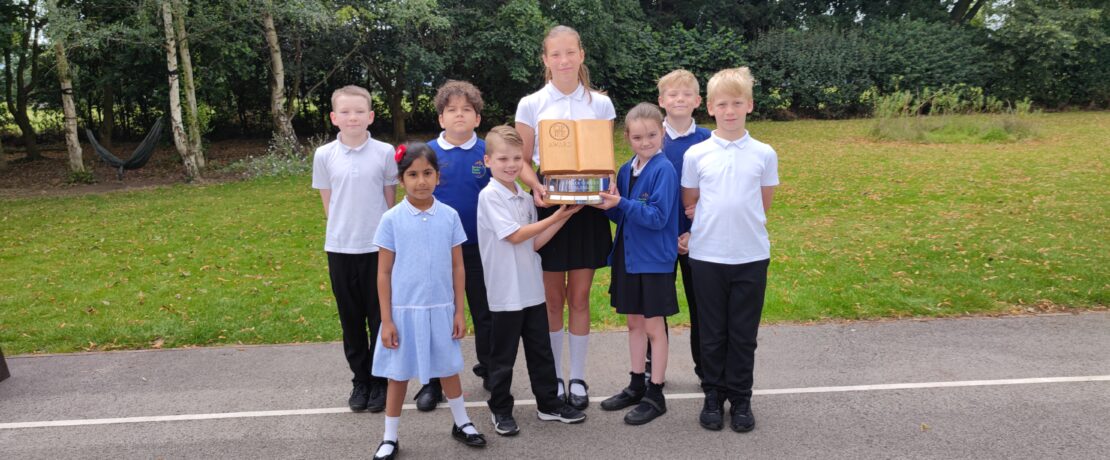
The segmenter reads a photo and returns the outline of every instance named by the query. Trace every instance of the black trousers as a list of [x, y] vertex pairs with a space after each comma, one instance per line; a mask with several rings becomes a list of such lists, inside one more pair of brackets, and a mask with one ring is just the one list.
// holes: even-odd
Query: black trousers
[[386, 378], [371, 376], [373, 348], [376, 344], [381, 322], [381, 317], [377, 286], [378, 253], [350, 254], [327, 252], [329, 272], [343, 334], [343, 343], [345, 355], [353, 375], [352, 382], [368, 384], [372, 383], [385, 384]]
[[[487, 374], [490, 367], [491, 318], [489, 308], [482, 264], [478, 244], [462, 246], [463, 256], [466, 275], [465, 282], [465, 290], [468, 306], [474, 327], [475, 349], [480, 372]], [[429, 380], [429, 385], [439, 385], [439, 378], [434, 378]]]
[[685, 295], [687, 301], [690, 323], [690, 343], [691, 355], [694, 365], [694, 370], [699, 379], [703, 379], [701, 363], [700, 342], [699, 320], [695, 289], [693, 282], [694, 275], [690, 266], [688, 254], [678, 255], [677, 264], [681, 272]]
[[752, 393], [754, 358], [757, 345], [757, 333], [763, 307], [769, 259], [738, 265], [721, 264], [688, 259], [695, 276], [693, 280], [700, 316], [698, 326], [703, 375], [703, 390], [722, 393], [733, 403], [750, 399]]
[[510, 392], [514, 365], [519, 347], [522, 341], [531, 386], [539, 410], [546, 412], [556, 411], [565, 403], [556, 396], [557, 388], [557, 380], [549, 333], [546, 305], [542, 303], [538, 305], [511, 312], [491, 312], [492, 321], [491, 364], [489, 375], [492, 390], [488, 405], [492, 413], [502, 415], [511, 415], [514, 403], [514, 399]]

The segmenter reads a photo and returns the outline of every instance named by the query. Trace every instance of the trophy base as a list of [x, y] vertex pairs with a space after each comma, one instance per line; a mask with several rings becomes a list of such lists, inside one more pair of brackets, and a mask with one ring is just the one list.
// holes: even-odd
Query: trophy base
[[560, 205], [564, 204], [571, 205], [583, 204], [581, 205], [599, 204], [603, 201], [597, 193], [589, 194], [576, 194], [559, 192], [553, 193], [549, 192], [543, 200], [546, 204]]
[[544, 185], [547, 192], [544, 202], [550, 204], [567, 204], [571, 205], [580, 204], [586, 205], [591, 204], [600, 204], [602, 200], [598, 193], [609, 189], [610, 181], [609, 174], [577, 174], [573, 175], [559, 174], [544, 177]]

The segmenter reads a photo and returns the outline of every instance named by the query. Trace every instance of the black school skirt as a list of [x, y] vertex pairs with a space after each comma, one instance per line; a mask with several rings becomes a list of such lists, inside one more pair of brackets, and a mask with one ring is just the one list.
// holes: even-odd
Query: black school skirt
[[[607, 266], [607, 260], [612, 247], [612, 237], [609, 220], [601, 210], [590, 206], [586, 206], [570, 218], [548, 243], [538, 251], [542, 259], [541, 263], [543, 271], [552, 272], [562, 272], [579, 269], [596, 269]], [[554, 214], [559, 206], [551, 206], [544, 208], [537, 208], [539, 220]], [[543, 183], [543, 176], [537, 173], [541, 184]]]
[[617, 313], [625, 315], [632, 314], [642, 315], [647, 318], [673, 315], [679, 312], [676, 290], [676, 275], [673, 271], [669, 273], [654, 273], [632, 274], [628, 273], [625, 266], [623, 236], [618, 234], [612, 264], [612, 280], [609, 290], [612, 306], [616, 308]]

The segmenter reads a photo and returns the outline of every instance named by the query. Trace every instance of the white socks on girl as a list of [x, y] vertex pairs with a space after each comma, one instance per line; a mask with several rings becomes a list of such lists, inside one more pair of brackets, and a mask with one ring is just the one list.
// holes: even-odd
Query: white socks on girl
[[[570, 379], [576, 379], [584, 381], [589, 335], [577, 335], [569, 333], [570, 365], [571, 363]], [[587, 396], [586, 388], [576, 383], [570, 386], [569, 391], [576, 396]]]
[[[466, 411], [464, 399], [461, 395], [459, 397], [447, 400], [449, 406], [456, 426], [460, 427], [472, 423]], [[478, 432], [473, 425], [462, 428], [462, 431], [467, 434], [478, 434]]]
[[[398, 430], [400, 417], [395, 417], [385, 416], [385, 423], [384, 421], [385, 431], [383, 437], [383, 441], [392, 441], [396, 442], [398, 438]], [[394, 450], [394, 445], [384, 444], [383, 443], [374, 456], [382, 457], [390, 455]]]

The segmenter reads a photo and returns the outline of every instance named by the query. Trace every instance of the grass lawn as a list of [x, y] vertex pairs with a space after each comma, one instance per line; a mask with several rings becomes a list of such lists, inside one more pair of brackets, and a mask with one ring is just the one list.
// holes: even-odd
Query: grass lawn
[[[1036, 115], [1039, 139], [997, 144], [919, 144], [870, 141], [871, 120], [751, 123], [752, 134], [778, 149], [781, 181], [769, 219], [773, 250], [764, 320], [805, 321], [1008, 312], [1033, 306], [1092, 307], [1110, 304], [1110, 191], [1105, 164], [1110, 157], [1110, 112]], [[340, 332], [322, 247], [324, 221], [319, 199], [306, 177], [200, 186], [178, 186], [145, 191], [75, 197], [0, 199], [0, 344], [8, 354], [247, 343], [269, 343], [338, 340]], [[592, 295], [595, 327], [619, 328], [624, 322], [608, 308], [608, 270], [598, 273]], [[686, 323], [685, 307], [670, 323]]]

